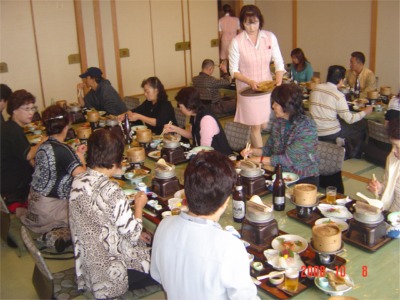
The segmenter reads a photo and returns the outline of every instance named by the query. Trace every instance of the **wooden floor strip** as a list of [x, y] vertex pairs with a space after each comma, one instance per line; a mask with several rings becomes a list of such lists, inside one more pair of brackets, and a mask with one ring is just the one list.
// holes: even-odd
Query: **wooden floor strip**
[[342, 176], [345, 177], [366, 183], [367, 183], [372, 179], [368, 178], [345, 171], [342, 170]]

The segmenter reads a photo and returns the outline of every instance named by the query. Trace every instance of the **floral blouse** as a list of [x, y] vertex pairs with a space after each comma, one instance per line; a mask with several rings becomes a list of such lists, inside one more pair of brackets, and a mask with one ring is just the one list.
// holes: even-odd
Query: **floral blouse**
[[74, 245], [76, 274], [79, 289], [90, 289], [96, 299], [113, 298], [125, 293], [128, 288], [128, 280], [127, 269], [133, 269], [148, 273], [150, 258], [149, 249], [143, 241], [139, 239], [142, 231], [142, 220], [134, 218], [128, 202], [121, 188], [114, 182], [110, 181], [108, 177], [88, 167], [86, 172], [80, 174], [74, 178], [71, 191], [69, 213], [71, 232]]

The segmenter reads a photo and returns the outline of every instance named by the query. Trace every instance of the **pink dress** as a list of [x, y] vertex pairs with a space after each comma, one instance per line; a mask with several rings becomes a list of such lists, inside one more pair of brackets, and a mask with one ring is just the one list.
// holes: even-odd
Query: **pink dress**
[[223, 16], [225, 17], [220, 18], [219, 23], [219, 30], [221, 33], [220, 57], [221, 60], [226, 59], [228, 59], [229, 47], [230, 44], [232, 40], [237, 34], [237, 32], [240, 28], [240, 23], [238, 18], [236, 17], [232, 17], [228, 15]]
[[[246, 38], [245, 32], [240, 33], [235, 39], [237, 40], [240, 54], [239, 65], [239, 70], [241, 74], [258, 82], [269, 80], [272, 80], [272, 76], [270, 70], [270, 63], [272, 55], [272, 50], [271, 33], [267, 31], [260, 31], [261, 36], [260, 37], [258, 48], [251, 42], [251, 40]], [[271, 109], [270, 94], [249, 97], [240, 95], [240, 91], [249, 86], [247, 84], [239, 80], [236, 81], [237, 97], [237, 108], [234, 121], [248, 125], [260, 125], [268, 122], [270, 115]]]

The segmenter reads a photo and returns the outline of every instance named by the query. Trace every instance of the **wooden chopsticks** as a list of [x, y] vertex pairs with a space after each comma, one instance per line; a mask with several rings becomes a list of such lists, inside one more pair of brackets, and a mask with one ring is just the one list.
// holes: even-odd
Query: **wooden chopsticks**
[[[162, 134], [161, 132], [160, 137], [164, 137], [163, 136], [165, 133], [165, 129], [163, 129]], [[169, 120], [168, 125], [172, 125], [172, 121], [170, 121]]]

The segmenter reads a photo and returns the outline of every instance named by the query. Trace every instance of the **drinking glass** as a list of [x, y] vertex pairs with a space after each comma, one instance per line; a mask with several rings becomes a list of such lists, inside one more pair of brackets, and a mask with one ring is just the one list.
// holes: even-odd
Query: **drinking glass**
[[336, 200], [337, 188], [333, 186], [328, 186], [326, 189], [326, 202], [329, 204], [335, 204], [336, 202]]
[[294, 268], [289, 268], [285, 270], [285, 275], [284, 286], [287, 291], [292, 292], [296, 292], [298, 288], [298, 277], [299, 273], [298, 269]]

